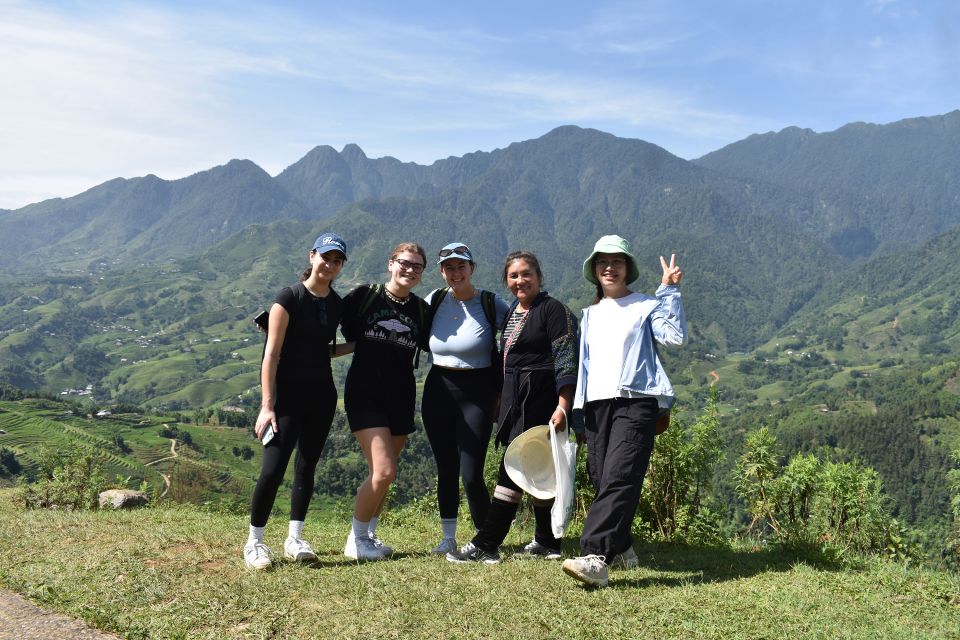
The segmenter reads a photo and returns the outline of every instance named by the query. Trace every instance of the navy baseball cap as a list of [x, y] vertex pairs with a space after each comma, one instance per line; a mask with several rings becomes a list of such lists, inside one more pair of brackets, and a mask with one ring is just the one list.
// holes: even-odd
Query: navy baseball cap
[[317, 238], [313, 246], [312, 250], [316, 251], [321, 254], [332, 250], [336, 250], [342, 253], [345, 261], [347, 258], [346, 244], [342, 237], [334, 233], [324, 233]]

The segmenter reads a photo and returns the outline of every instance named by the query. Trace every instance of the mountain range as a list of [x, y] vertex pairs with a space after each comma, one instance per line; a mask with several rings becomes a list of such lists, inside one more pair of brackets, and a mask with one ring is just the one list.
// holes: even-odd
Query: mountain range
[[[250, 160], [236, 160], [180, 180], [166, 181], [153, 176], [110, 181], [71, 198], [49, 200], [0, 215], [0, 383], [57, 393], [89, 387], [98, 405], [118, 402], [183, 411], [233, 404], [255, 406], [261, 340], [248, 319], [304, 268], [311, 240], [327, 228], [340, 232], [348, 241], [349, 259], [335, 287], [342, 293], [363, 282], [383, 280], [389, 249], [400, 240], [418, 241], [431, 253], [454, 238], [469, 244], [478, 260], [477, 283], [506, 295], [499, 278], [501, 259], [511, 249], [531, 249], [541, 257], [550, 293], [579, 310], [594, 294], [581, 275], [581, 263], [598, 236], [615, 232], [631, 240], [642, 267], [637, 289], [651, 292], [659, 281], [659, 255], [677, 254], [685, 273], [683, 296], [693, 338], [687, 348], [664, 354], [682, 400], [696, 405], [719, 379], [733, 436], [776, 415], [792, 448], [812, 446], [813, 440], [838, 444], [884, 470], [900, 470], [894, 492], [909, 519], [925, 519], [943, 503], [942, 480], [928, 482], [921, 512], [909, 512], [911, 478], [940, 473], [948, 451], [960, 446], [960, 423], [953, 408], [960, 397], [960, 260], [960, 112], [884, 125], [851, 124], [828, 134], [794, 128], [750, 137], [690, 162], [654, 145], [569, 125], [536, 139], [422, 165], [366, 156], [355, 144], [338, 151], [321, 145], [273, 178]], [[886, 455], [895, 433], [910, 433], [911, 447], [897, 459]], [[420, 294], [441, 283], [435, 269], [429, 268]], [[886, 434], [859, 448], [860, 433]]]

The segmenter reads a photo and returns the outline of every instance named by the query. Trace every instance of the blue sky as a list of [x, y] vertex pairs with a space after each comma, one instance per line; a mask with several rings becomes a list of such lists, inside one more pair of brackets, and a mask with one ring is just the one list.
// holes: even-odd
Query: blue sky
[[683, 158], [694, 158], [750, 135], [796, 125], [826, 132], [855, 121], [885, 123], [911, 117], [941, 114], [960, 108], [960, 3], [953, 0], [711, 1], [561, 2], [335, 2], [21, 2], [0, 0], [0, 207], [14, 208], [50, 197], [73, 195], [111, 178], [155, 174], [171, 180], [238, 158], [249, 158], [274, 175], [317, 145], [359, 144], [370, 157], [390, 156], [423, 164], [540, 136], [557, 126], [572, 123], [654, 143]]

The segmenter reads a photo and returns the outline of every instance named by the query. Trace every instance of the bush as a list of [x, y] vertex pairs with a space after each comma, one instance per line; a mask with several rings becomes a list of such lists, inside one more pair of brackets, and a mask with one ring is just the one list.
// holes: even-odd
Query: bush
[[26, 509], [47, 508], [73, 510], [98, 508], [98, 494], [108, 487], [102, 468], [102, 462], [91, 454], [80, 452], [62, 453], [46, 450], [40, 453], [40, 471], [36, 483], [23, 485], [15, 495], [14, 500]]
[[952, 526], [947, 538], [943, 554], [947, 563], [952, 569], [960, 571], [960, 449], [956, 449], [952, 455], [955, 467], [948, 472], [947, 477], [951, 493], [951, 500], [950, 504], [953, 517]]
[[764, 523], [779, 536], [780, 528], [774, 512], [774, 492], [775, 479], [779, 466], [779, 457], [776, 451], [777, 441], [766, 426], [747, 436], [746, 443], [746, 450], [736, 465], [735, 476], [737, 493], [747, 502], [747, 507], [752, 519], [747, 531], [750, 534], [758, 524]]
[[0, 477], [12, 477], [17, 475], [23, 470], [22, 466], [17, 459], [13, 451], [4, 447], [0, 447]]
[[719, 515], [708, 508], [706, 504], [715, 468], [722, 457], [722, 445], [718, 432], [719, 423], [718, 394], [716, 387], [711, 387], [711, 394], [704, 412], [692, 425], [687, 425], [680, 415], [673, 414], [670, 428], [657, 437], [638, 511], [654, 538], [664, 541], [681, 541], [701, 545], [712, 545], [724, 542]]
[[917, 552], [911, 541], [912, 534], [890, 515], [880, 476], [875, 470], [855, 462], [821, 462], [811, 455], [796, 454], [782, 469], [778, 461], [776, 439], [765, 426], [747, 437], [745, 451], [736, 467], [737, 490], [753, 518], [747, 533], [758, 527], [760, 535], [771, 533], [776, 541], [790, 545], [819, 544], [842, 556], [849, 551], [857, 553], [880, 553], [894, 558], [909, 559]]

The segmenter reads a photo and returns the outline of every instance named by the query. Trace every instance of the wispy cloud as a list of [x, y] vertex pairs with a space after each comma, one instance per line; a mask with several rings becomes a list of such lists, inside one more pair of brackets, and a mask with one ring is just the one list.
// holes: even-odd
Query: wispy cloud
[[[558, 6], [547, 21], [538, 11], [517, 9], [508, 22], [491, 12], [475, 24], [452, 6], [443, 18], [390, 7], [375, 11], [323, 3], [294, 5], [115, 3], [48, 5], [0, 0], [0, 70], [4, 100], [0, 102], [0, 208], [75, 191], [113, 177], [154, 173], [171, 179], [239, 157], [248, 157], [274, 174], [317, 144], [359, 143], [368, 153], [424, 162], [540, 135], [556, 125], [573, 123], [649, 140], [685, 157], [698, 155], [753, 132], [793, 124], [816, 126], [818, 112], [831, 110], [851, 120], [865, 117], [841, 105], [882, 105], [947, 91], [934, 75], [956, 77], [954, 44], [943, 44], [932, 55], [916, 42], [956, 42], [957, 38], [910, 38], [888, 28], [894, 8], [907, 17], [913, 0], [878, 0], [849, 15], [837, 9], [833, 22], [823, 23], [810, 11], [736, 0], [719, 7], [705, 0], [683, 9], [666, 0], [638, 3], [603, 0], [593, 5]], [[895, 21], [919, 29], [916, 17]]]
[[[363, 138], [353, 131], [395, 129], [400, 121], [415, 118], [400, 127], [422, 135], [453, 130], [511, 128], [521, 123], [602, 122], [678, 130], [714, 132], [722, 130], [737, 118], [690, 105], [690, 97], [648, 87], [629, 77], [592, 78], [542, 59], [524, 62], [503, 54], [527, 39], [527, 33], [504, 35], [463, 28], [429, 28], [385, 20], [339, 17], [332, 22], [315, 21], [304, 29], [303, 15], [261, 6], [242, 6], [230, 15], [203, 9], [172, 10], [134, 5], [110, 5], [102, 11], [70, 14], [54, 8], [14, 3], [0, 8], [0, 72], [7, 86], [0, 111], [5, 148], [0, 154], [0, 170], [6, 175], [33, 176], [23, 184], [42, 185], [41, 175], [51, 175], [51, 191], [38, 190], [33, 198], [61, 195], [53, 176], [70, 176], [71, 189], [83, 175], [91, 185], [114, 176], [153, 173], [175, 178], [242, 154], [275, 171], [296, 159], [278, 157], [309, 131], [334, 131], [336, 140]], [[574, 52], [577, 47], [595, 46], [620, 55], [637, 55], [671, 46], [675, 39], [600, 39], [589, 45], [583, 38], [613, 33], [624, 21], [601, 16], [580, 38], [553, 38], [549, 46]], [[25, 189], [0, 191], [0, 206], [22, 205]], [[420, 159], [415, 141], [407, 140], [408, 149], [392, 149], [394, 154]], [[326, 127], [307, 126], [312, 119], [324, 119]], [[303, 146], [328, 142], [318, 138]]]

